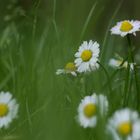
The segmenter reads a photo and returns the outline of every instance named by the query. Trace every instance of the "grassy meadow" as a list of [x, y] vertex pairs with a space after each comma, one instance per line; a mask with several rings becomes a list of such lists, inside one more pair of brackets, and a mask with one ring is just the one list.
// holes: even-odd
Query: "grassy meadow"
[[[55, 0], [9, 0], [0, 2], [0, 18], [1, 16], [0, 28], [0, 91], [9, 91], [17, 101], [19, 106], [18, 118], [13, 121], [7, 129], [0, 129], [0, 140], [114, 140], [106, 134], [105, 123], [115, 111], [124, 107], [129, 107], [140, 112], [139, 107], [137, 107], [138, 94], [140, 94], [137, 89], [140, 85], [139, 77], [140, 73], [139, 68], [136, 69], [137, 73], [137, 80], [135, 83], [135, 77], [133, 73], [128, 73], [128, 69], [113, 69], [108, 64], [110, 59], [118, 55], [126, 59], [128, 58], [129, 45], [126, 37], [123, 38], [119, 36], [111, 35], [110, 29], [119, 21], [127, 19], [139, 20], [140, 18], [139, 0]], [[83, 41], [88, 41], [90, 40], [97, 41], [100, 45], [100, 55], [99, 60], [102, 65], [98, 70], [85, 74], [80, 74], [76, 77], [69, 75], [56, 75], [56, 70], [64, 67], [67, 62], [74, 61], [74, 55]], [[89, 128], [85, 129], [80, 126], [76, 120], [78, 105], [85, 96], [91, 95], [95, 92], [97, 94], [102, 94], [108, 97], [109, 104], [108, 115], [98, 124], [96, 128]], [[139, 66], [140, 62], [139, 50], [140, 42], [140, 34], [138, 31], [136, 36], [131, 36], [132, 41], [135, 46], [134, 55], [136, 64]], [[123, 104], [125, 94], [127, 99], [125, 104]], [[126, 96], [125, 92], [129, 93]]]

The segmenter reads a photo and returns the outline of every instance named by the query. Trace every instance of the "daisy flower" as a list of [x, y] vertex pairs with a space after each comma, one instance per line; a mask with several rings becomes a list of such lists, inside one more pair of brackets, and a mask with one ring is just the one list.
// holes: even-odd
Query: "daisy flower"
[[112, 135], [114, 139], [115, 140], [140, 140], [140, 120], [138, 116], [138, 113], [127, 108], [125, 109], [121, 109], [123, 110], [116, 111], [112, 118], [109, 120], [108, 129], [108, 130]]
[[58, 69], [56, 72], [57, 75], [64, 74], [70, 74], [74, 76], [78, 76], [77, 75], [76, 71], [77, 69], [74, 63], [72, 62], [68, 62], [70, 63], [67, 63], [64, 69]]
[[[123, 60], [124, 59], [115, 59], [113, 58], [109, 60], [109, 66], [113, 67], [114, 68], [127, 68], [129, 63], [128, 62]], [[134, 64], [132, 63], [130, 63], [130, 69], [133, 70], [134, 68]]]
[[112, 34], [121, 35], [123, 37], [127, 35], [127, 34], [131, 34], [136, 35], [136, 31], [140, 31], [140, 21], [135, 20], [137, 21], [131, 20], [132, 21], [128, 20], [123, 20], [125, 21], [118, 22], [117, 25], [112, 28], [111, 31]]
[[11, 93], [7, 92], [0, 92], [0, 128], [8, 128], [10, 123], [13, 122], [11, 121], [17, 117], [18, 108], [19, 106], [14, 98], [13, 100], [12, 97]]
[[97, 42], [93, 42], [91, 39], [88, 44], [87, 40], [86, 42], [85, 40], [81, 46], [80, 46], [78, 51], [75, 55], [76, 59], [75, 62], [77, 69], [77, 71], [81, 73], [83, 72], [87, 72], [97, 69], [99, 66], [97, 62], [98, 60], [100, 50], [99, 49], [99, 44]]
[[97, 123], [97, 119], [98, 115], [103, 116], [107, 113], [108, 107], [108, 101], [106, 97], [102, 95], [98, 95], [94, 94], [91, 96], [86, 96], [81, 102], [78, 108], [78, 121], [82, 127], [86, 128], [91, 127], [95, 127]]

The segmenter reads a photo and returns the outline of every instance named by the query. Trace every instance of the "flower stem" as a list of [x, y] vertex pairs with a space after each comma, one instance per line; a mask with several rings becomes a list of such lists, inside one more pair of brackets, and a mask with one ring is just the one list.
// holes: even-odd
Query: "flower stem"
[[127, 69], [126, 74], [125, 85], [124, 89], [123, 100], [123, 107], [125, 107], [126, 106], [128, 102], [128, 97], [127, 99], [130, 89], [131, 91], [130, 87], [131, 87], [129, 83], [131, 82], [129, 82], [130, 80], [130, 66], [129, 63]]
[[104, 66], [98, 61], [98, 63], [105, 73], [105, 74], [107, 78], [109, 91], [111, 96], [112, 91], [112, 87], [110, 77], [108, 72]]
[[[120, 68], [114, 71], [110, 77], [110, 81], [113, 81], [114, 77], [117, 75], [120, 70], [120, 69], [123, 65], [125, 62], [125, 60], [126, 62], [128, 58], [125, 58], [121, 64], [119, 66]], [[108, 81], [103, 85], [102, 89], [105, 89], [108, 83]]]
[[139, 108], [140, 109], [139, 105], [140, 99], [139, 88], [138, 81], [137, 72], [135, 64], [134, 56], [132, 48], [132, 44], [131, 40], [130, 35], [127, 35], [127, 38], [129, 46], [129, 50], [131, 61], [134, 66], [133, 72], [134, 70], [134, 76], [136, 89], [137, 95], [136, 94], [137, 98], [137, 108], [140, 112]]

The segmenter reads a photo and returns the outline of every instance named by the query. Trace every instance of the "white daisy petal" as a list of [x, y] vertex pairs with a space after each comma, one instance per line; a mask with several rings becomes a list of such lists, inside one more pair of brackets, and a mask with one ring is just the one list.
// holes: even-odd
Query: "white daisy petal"
[[82, 59], [81, 58], [77, 58], [75, 61], [76, 66], [78, 66], [82, 63]]
[[1, 92], [0, 97], [0, 102], [2, 102], [7, 103], [11, 100], [12, 96], [9, 92], [3, 93], [5, 92]]

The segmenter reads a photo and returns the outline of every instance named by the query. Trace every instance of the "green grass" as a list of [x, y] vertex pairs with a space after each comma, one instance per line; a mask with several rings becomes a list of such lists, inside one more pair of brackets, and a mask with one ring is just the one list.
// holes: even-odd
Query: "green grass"
[[[62, 68], [69, 61], [74, 61], [74, 54], [83, 40], [97, 40], [101, 46], [101, 53], [100, 58], [101, 62], [107, 71], [110, 77], [116, 71], [108, 67], [108, 60], [117, 53], [125, 58], [127, 55], [127, 41], [119, 37], [111, 36], [109, 30], [115, 23], [117, 21], [128, 18], [136, 17], [128, 12], [125, 1], [99, 0], [72, 0], [68, 1], [62, 0], [51, 0], [45, 1], [37, 0], [39, 1], [34, 1], [24, 16], [14, 18], [13, 20], [9, 22], [1, 21], [0, 30], [1, 28], [0, 43], [0, 91], [10, 91], [18, 101], [20, 106], [18, 119], [14, 120], [14, 121], [7, 130], [2, 129], [0, 132], [0, 140], [71, 140], [101, 140], [110, 139], [105, 137], [101, 133], [104, 128], [99, 126], [97, 129], [82, 129], [76, 121], [77, 108], [82, 98], [87, 95], [91, 95], [93, 92], [100, 93], [107, 94], [110, 104], [108, 117], [117, 109], [122, 108], [122, 103], [121, 103], [125, 85], [126, 71], [122, 70], [118, 71], [116, 75], [110, 79], [112, 91], [109, 93], [108, 80], [105, 71], [101, 68], [97, 71], [87, 75], [76, 78], [66, 76], [56, 76], [55, 73], [58, 68]], [[128, 105], [134, 109], [135, 105], [134, 101], [135, 99], [136, 91], [133, 84]], [[2, 20], [6, 13], [6, 11], [0, 15]], [[1, 2], [3, 7], [9, 4]], [[132, 5], [128, 4], [128, 9]], [[136, 38], [136, 44], [139, 42]], [[135, 1], [135, 3], [139, 3], [139, 1]]]

